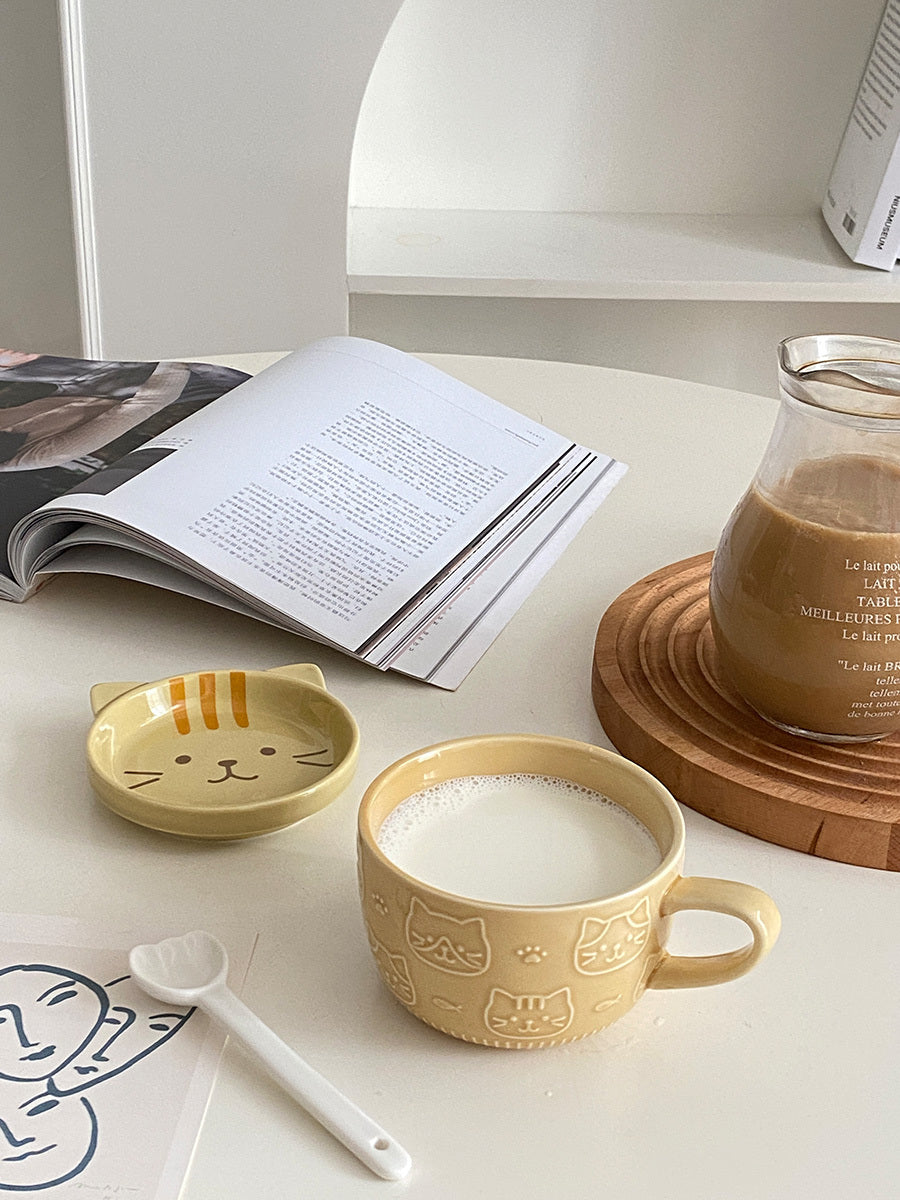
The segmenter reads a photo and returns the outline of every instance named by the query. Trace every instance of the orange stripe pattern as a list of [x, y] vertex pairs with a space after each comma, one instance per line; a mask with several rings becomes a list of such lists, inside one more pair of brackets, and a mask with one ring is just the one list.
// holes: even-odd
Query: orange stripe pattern
[[216, 704], [216, 675], [212, 672], [199, 674], [199, 687], [201, 712], [205, 726], [212, 730], [218, 729], [219, 725]]
[[185, 683], [183, 677], [176, 677], [169, 680], [170, 699], [176, 728], [179, 734], [188, 734], [190, 730], [190, 723], [187, 711]]
[[[198, 675], [200, 711], [206, 728], [216, 730], [220, 727], [216, 699], [216, 672], [205, 672]], [[174, 677], [169, 679], [170, 700], [174, 722], [178, 733], [184, 735], [190, 733], [191, 727], [186, 695], [186, 683], [184, 677]], [[250, 723], [247, 705], [246, 673], [241, 671], [229, 672], [231, 708], [236, 725], [242, 728], [248, 728]]]
[[236, 724], [240, 727], [245, 728], [249, 727], [249, 718], [247, 710], [246, 687], [246, 676], [244, 672], [236, 671], [230, 673], [230, 683], [232, 711]]

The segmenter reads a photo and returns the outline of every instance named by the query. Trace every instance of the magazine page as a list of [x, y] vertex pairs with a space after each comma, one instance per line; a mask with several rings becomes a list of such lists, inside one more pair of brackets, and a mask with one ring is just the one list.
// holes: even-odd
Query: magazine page
[[[526, 498], [572, 449], [572, 443], [425, 363], [385, 346], [354, 338], [326, 338], [283, 359], [179, 426], [177, 447], [158, 437], [117, 467], [118, 480], [109, 472], [45, 506], [41, 520], [55, 514], [64, 521], [93, 516], [171, 549], [175, 559], [196, 564], [207, 578], [228, 580], [238, 596], [250, 598], [334, 644], [356, 653], [469, 547], [490, 532], [499, 516]], [[21, 568], [36, 556], [24, 546]]]
[[436, 610], [430, 614], [427, 622], [383, 665], [449, 690], [457, 688], [531, 592], [627, 470], [626, 465], [611, 459], [596, 460], [573, 484], [566, 503], [546, 507], [517, 537], [490, 559]]
[[10, 554], [10, 536], [20, 519], [87, 480], [122, 457], [248, 378], [243, 372], [202, 363], [95, 361], [0, 349], [0, 596], [21, 599], [22, 589], [14, 579]]
[[115, 576], [161, 588], [210, 603], [326, 644], [331, 644], [315, 632], [261, 604], [242, 597], [230, 584], [177, 559], [160, 546], [150, 545], [138, 537], [114, 528], [107, 528], [91, 523], [78, 526], [52, 547], [45, 557], [52, 560], [52, 570], [48, 569], [47, 575], [89, 573]]
[[[294, 624], [267, 614], [260, 609], [233, 597], [226, 589], [204, 581], [157, 557], [151, 557], [136, 539], [129, 545], [116, 539], [107, 544], [96, 539], [84, 540], [77, 535], [87, 527], [82, 526], [72, 537], [67, 537], [63, 544], [65, 549], [54, 563], [53, 574], [94, 574], [114, 576], [168, 590], [224, 608], [295, 633], [299, 630]], [[305, 636], [314, 637], [311, 632]]]
[[[584, 492], [580, 484], [584, 474], [593, 475], [599, 457], [582, 447], [573, 446], [553, 468], [513, 506], [498, 518], [479, 540], [461, 554], [391, 622], [363, 647], [365, 659], [378, 665], [390, 664], [409, 643], [419, 638], [462, 592], [494, 562], [501, 560], [512, 570], [510, 548], [537, 522], [546, 516], [555, 521], [557, 511], [575, 491], [580, 496]], [[499, 588], [505, 581], [502, 573], [491, 573]]]
[[[473, 566], [465, 555], [435, 591], [424, 598], [362, 657], [382, 669], [391, 668], [448, 690], [456, 689], [524, 600], [628, 468], [623, 464], [605, 457], [591, 456], [591, 463], [567, 480], [562, 493], [553, 497], [554, 502], [536, 506], [528, 520], [517, 524], [514, 537], [491, 538], [490, 549]], [[89, 572], [118, 575], [197, 598], [329, 644], [314, 632], [233, 596], [227, 583], [209, 583], [175, 564], [161, 548], [153, 558], [141, 553], [142, 542], [129, 534], [85, 524], [58, 544], [65, 551], [53, 559], [53, 572]]]

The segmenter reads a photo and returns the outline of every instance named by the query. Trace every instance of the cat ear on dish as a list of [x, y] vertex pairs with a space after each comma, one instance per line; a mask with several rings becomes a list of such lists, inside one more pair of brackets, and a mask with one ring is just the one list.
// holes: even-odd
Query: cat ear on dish
[[93, 685], [90, 690], [90, 702], [92, 711], [95, 716], [109, 703], [140, 685], [140, 681], [130, 681], [126, 682], [106, 682]]
[[309, 663], [301, 663], [267, 669], [267, 674], [278, 675], [282, 676], [318, 687], [324, 690], [326, 686], [324, 676], [317, 665]]

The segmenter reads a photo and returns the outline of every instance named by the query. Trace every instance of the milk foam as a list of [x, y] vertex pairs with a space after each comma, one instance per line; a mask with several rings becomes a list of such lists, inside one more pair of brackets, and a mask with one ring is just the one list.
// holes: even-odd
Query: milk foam
[[387, 816], [376, 837], [384, 855], [407, 873], [445, 891], [498, 903], [530, 905], [570, 903], [615, 894], [629, 889], [654, 871], [662, 859], [657, 844], [645, 826], [623, 807], [596, 791], [560, 778], [526, 774], [468, 776], [446, 781], [407, 797]]

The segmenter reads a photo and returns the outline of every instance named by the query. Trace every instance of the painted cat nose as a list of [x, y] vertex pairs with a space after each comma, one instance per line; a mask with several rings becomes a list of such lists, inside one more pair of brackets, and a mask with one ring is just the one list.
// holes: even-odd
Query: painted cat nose
[[229, 760], [218, 760], [217, 765], [227, 768], [228, 767], [232, 767], [236, 765], [237, 761], [236, 759], [231, 759]]

